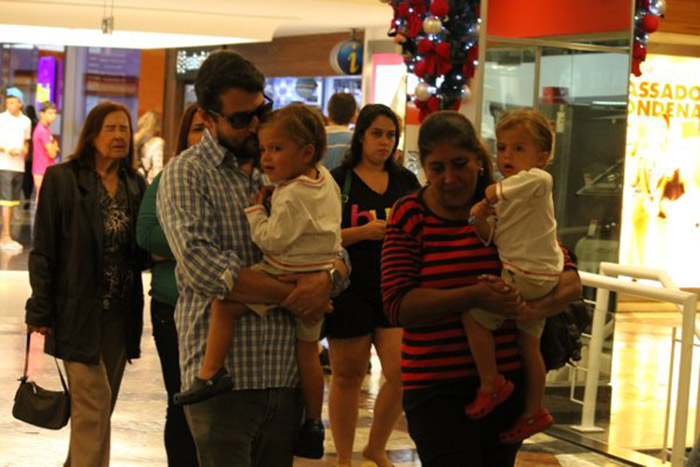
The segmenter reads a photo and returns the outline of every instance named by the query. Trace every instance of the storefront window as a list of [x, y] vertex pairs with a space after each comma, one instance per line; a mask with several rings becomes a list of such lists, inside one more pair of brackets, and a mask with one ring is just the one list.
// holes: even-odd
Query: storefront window
[[300, 102], [321, 109], [323, 113], [327, 115], [327, 104], [332, 95], [339, 92], [354, 94], [359, 108], [361, 101], [361, 78], [352, 76], [331, 76], [329, 77], [273, 77], [267, 79], [265, 93], [273, 99], [275, 108], [280, 108], [295, 102]]

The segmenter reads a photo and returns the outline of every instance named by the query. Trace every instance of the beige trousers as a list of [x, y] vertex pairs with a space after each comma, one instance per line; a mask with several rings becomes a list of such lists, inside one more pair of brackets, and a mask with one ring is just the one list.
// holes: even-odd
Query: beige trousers
[[110, 420], [116, 401], [126, 362], [126, 350], [124, 330], [124, 319], [120, 317], [103, 324], [101, 329], [100, 362], [94, 365], [77, 362], [64, 361], [71, 400], [70, 439], [68, 456], [65, 462], [64, 467], [105, 467], [109, 465], [110, 447]]

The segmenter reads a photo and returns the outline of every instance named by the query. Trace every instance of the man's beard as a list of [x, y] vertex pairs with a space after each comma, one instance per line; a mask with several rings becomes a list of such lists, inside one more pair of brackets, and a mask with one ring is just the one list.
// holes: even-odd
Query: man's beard
[[237, 159], [246, 161], [249, 160], [259, 160], [260, 153], [257, 135], [251, 134], [242, 141], [236, 142], [219, 139], [219, 143], [233, 154]]

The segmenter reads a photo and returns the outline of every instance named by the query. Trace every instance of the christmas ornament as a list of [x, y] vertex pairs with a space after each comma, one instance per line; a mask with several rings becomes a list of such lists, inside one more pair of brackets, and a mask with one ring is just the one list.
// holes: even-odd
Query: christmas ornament
[[649, 11], [653, 14], [657, 16], [662, 16], [665, 14], [667, 5], [666, 0], [651, 0], [651, 3], [649, 7]]
[[646, 58], [646, 47], [650, 34], [658, 30], [660, 19], [665, 13], [667, 4], [665, 0], [636, 0], [636, 5], [634, 19], [634, 39], [632, 51], [631, 73], [638, 77], [642, 75], [641, 65]]
[[416, 98], [421, 101], [426, 101], [432, 97], [430, 90], [430, 86], [424, 82], [422, 82], [417, 85], [415, 89], [414, 94]]
[[642, 26], [644, 30], [648, 33], [653, 33], [658, 29], [659, 23], [659, 17], [651, 14], [644, 15], [642, 22]]
[[438, 17], [430, 16], [423, 21], [423, 30], [428, 34], [439, 34], [442, 30], [442, 23]]
[[413, 104], [420, 112], [421, 120], [434, 111], [442, 109], [459, 109], [462, 100], [470, 95], [468, 80], [473, 77], [477, 65], [479, 34], [480, 29], [479, 18], [480, 0], [392, 0], [391, 5], [394, 11], [394, 17], [389, 34], [403, 39], [394, 41], [399, 43], [408, 71], [413, 73], [422, 81], [415, 89]]

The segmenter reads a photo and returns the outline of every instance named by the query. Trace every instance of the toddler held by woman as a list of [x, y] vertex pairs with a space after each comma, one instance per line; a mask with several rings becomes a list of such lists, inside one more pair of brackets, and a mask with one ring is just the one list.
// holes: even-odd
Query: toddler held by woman
[[[548, 121], [539, 113], [528, 110], [519, 110], [506, 114], [496, 126], [498, 167], [504, 179], [487, 187], [485, 199], [473, 206], [471, 213], [478, 235], [487, 246], [492, 242], [497, 246], [500, 259], [503, 265], [502, 279], [520, 291], [522, 300], [528, 301], [540, 298], [551, 292], [558, 283], [564, 264], [563, 254], [557, 239], [552, 194], [553, 179], [544, 169], [552, 155], [554, 135]], [[483, 418], [511, 395], [514, 385], [497, 371], [493, 331], [499, 328], [504, 320], [503, 316], [482, 309], [472, 309], [462, 314], [462, 320], [479, 374], [481, 387], [474, 401], [465, 407], [467, 417], [474, 419]], [[515, 444], [553, 425], [553, 417], [543, 406], [546, 371], [540, 350], [540, 339], [545, 323], [544, 319], [529, 320], [524, 317], [516, 323], [519, 330], [518, 342], [523, 361], [526, 384], [525, 412], [511, 429], [501, 433], [500, 442]]]

